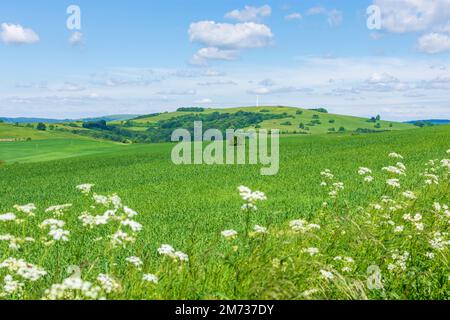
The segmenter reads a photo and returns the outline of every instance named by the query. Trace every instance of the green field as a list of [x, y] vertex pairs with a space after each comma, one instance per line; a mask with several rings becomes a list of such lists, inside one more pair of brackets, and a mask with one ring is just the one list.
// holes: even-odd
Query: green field
[[[0, 213], [16, 213], [16, 221], [0, 221], [0, 235], [13, 235], [0, 240], [1, 262], [9, 258], [22, 259], [44, 269], [48, 273], [35, 281], [24, 280], [18, 274], [18, 261], [0, 264], [0, 279], [10, 273], [25, 286], [15, 293], [2, 295], [8, 299], [36, 299], [51, 294], [45, 290], [69, 277], [68, 266], [79, 266], [81, 278], [99, 288], [98, 296], [114, 299], [436, 299], [447, 299], [450, 293], [450, 275], [448, 237], [450, 215], [444, 205], [449, 203], [448, 167], [437, 161], [433, 173], [439, 177], [438, 184], [426, 185], [422, 173], [428, 160], [449, 158], [450, 126], [371, 134], [349, 135], [286, 136], [281, 138], [279, 175], [261, 177], [258, 165], [213, 165], [176, 166], [171, 162], [170, 155], [173, 144], [139, 144], [128, 146], [90, 140], [52, 140], [0, 143], [0, 158], [9, 162], [33, 162], [0, 166]], [[136, 233], [119, 224], [126, 218], [121, 204], [117, 206], [116, 220], [91, 228], [83, 226], [78, 216], [103, 214], [111, 205], [94, 204], [91, 196], [82, 196], [75, 186], [85, 183], [94, 183], [93, 192], [103, 195], [119, 195], [125, 204], [140, 214], [135, 218], [144, 228]], [[244, 212], [237, 187], [242, 185], [264, 192], [268, 200], [258, 202], [258, 212]], [[38, 228], [44, 219], [53, 218], [65, 221], [64, 229], [70, 231], [69, 241], [49, 241], [48, 227]], [[136, 243], [113, 247], [111, 236], [121, 229], [136, 237]], [[189, 255], [189, 261], [180, 261], [179, 256], [165, 257], [156, 251], [163, 244], [168, 244]], [[397, 176], [381, 170], [400, 161], [407, 167], [405, 175]], [[377, 278], [367, 272], [373, 265], [380, 269], [382, 287], [370, 288], [366, 283]], [[69, 203], [73, 205], [63, 216], [45, 211], [46, 207]], [[88, 292], [72, 289], [56, 298], [92, 298]], [[103, 273], [121, 285], [110, 292], [97, 277]], [[366, 184], [358, 173], [360, 166], [373, 170], [374, 182]], [[345, 188], [333, 199], [328, 195], [333, 182], [344, 182]], [[14, 205], [36, 204], [36, 216], [28, 216]], [[289, 224], [294, 219], [306, 219], [305, 229], [293, 231]], [[423, 215], [424, 230], [417, 227], [419, 221], [405, 220], [404, 214]], [[125, 259], [135, 255], [143, 261], [141, 268], [132, 267]], [[392, 189], [385, 183], [388, 178], [400, 178], [401, 189]], [[226, 239], [220, 232], [231, 229], [238, 231], [237, 238]], [[267, 228], [267, 235], [250, 232], [256, 224]], [[327, 168], [336, 177], [330, 182], [319, 174]], [[159, 278], [158, 283], [143, 281], [143, 274], [153, 274]], [[418, 200], [406, 200], [401, 192], [412, 190]], [[405, 160], [388, 158], [390, 152], [400, 153]], [[321, 229], [308, 230], [308, 223], [319, 224]], [[400, 234], [392, 232], [396, 226], [405, 228]], [[440, 212], [432, 206], [435, 202], [441, 203]], [[438, 242], [443, 246], [430, 246], [431, 241]], [[409, 255], [402, 264], [404, 251]], [[380, 204], [381, 209], [374, 209], [373, 204]], [[381, 201], [383, 195], [393, 199]], [[27, 241], [25, 237], [33, 237], [34, 242]], [[319, 186], [325, 179], [327, 187]], [[12, 243], [21, 245], [18, 250]]]

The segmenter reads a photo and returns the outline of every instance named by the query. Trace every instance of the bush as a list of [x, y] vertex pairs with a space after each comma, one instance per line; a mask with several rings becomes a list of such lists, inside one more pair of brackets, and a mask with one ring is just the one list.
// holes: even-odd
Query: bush
[[320, 119], [320, 116], [316, 114], [315, 115], [314, 114], [312, 118], [315, 119]]
[[336, 122], [334, 121], [336, 120], [333, 119], [329, 120], [330, 125], [331, 124], [334, 124]]
[[296, 113], [296, 115], [302, 115], [303, 113], [303, 111], [301, 110], [297, 110]]
[[286, 126], [290, 126], [293, 124], [289, 121], [285, 121], [287, 122], [283, 122], [280, 124]]
[[37, 124], [36, 129], [40, 131], [46, 131], [47, 128], [45, 124], [41, 122]]
[[181, 107], [183, 108], [179, 108], [175, 111], [180, 112], [204, 112], [205, 110], [204, 108], [196, 107]]
[[339, 132], [345, 132], [346, 131], [345, 127], [340, 127], [339, 130]]
[[314, 109], [311, 109], [309, 110], [314, 111], [322, 113], [328, 113], [328, 110], [324, 108], [318, 108]]

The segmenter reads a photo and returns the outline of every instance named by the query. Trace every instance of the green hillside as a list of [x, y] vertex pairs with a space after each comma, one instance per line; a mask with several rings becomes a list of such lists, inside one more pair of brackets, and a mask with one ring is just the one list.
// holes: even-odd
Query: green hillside
[[[330, 132], [338, 132], [341, 127], [347, 132], [355, 131], [360, 128], [364, 129], [382, 131], [401, 130], [415, 128], [412, 124], [385, 121], [369, 122], [367, 118], [361, 118], [349, 116], [323, 113], [306, 109], [290, 107], [243, 107], [241, 108], [213, 109], [205, 109], [202, 113], [188, 112], [176, 112], [157, 114], [147, 117], [143, 116], [132, 120], [132, 123], [136, 123], [140, 125], [135, 127], [130, 127], [130, 129], [140, 131], [145, 130], [145, 125], [152, 125], [162, 120], [169, 120], [189, 114], [210, 114], [215, 112], [222, 113], [252, 112], [257, 113], [276, 114], [280, 115], [286, 113], [287, 117], [280, 119], [263, 121], [260, 127], [266, 129], [279, 129], [284, 132], [289, 133], [325, 134]], [[314, 120], [320, 121], [320, 124], [313, 124]], [[302, 122], [305, 129], [299, 127]], [[314, 117], [320, 117], [315, 120]], [[334, 131], [329, 130], [334, 128]]]

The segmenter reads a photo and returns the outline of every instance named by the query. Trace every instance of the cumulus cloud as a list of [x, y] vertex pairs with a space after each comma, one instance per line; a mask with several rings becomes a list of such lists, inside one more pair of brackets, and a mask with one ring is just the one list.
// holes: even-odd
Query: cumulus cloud
[[310, 88], [305, 88], [287, 87], [283, 87], [271, 88], [265, 87], [261, 87], [259, 88], [253, 89], [248, 91], [249, 94], [266, 95], [277, 94], [298, 93], [312, 93], [314, 90]]
[[301, 14], [299, 13], [292, 13], [290, 14], [285, 16], [285, 20], [289, 21], [296, 20], [301, 20], [303, 18]]
[[446, 34], [438, 33], [430, 33], [425, 35], [424, 35], [418, 39], [417, 47], [419, 51], [426, 53], [433, 54], [445, 52], [450, 52], [450, 36]]
[[204, 98], [206, 99], [201, 99], [194, 102], [194, 103], [199, 104], [209, 104], [213, 103], [213, 100], [208, 98]]
[[374, 5], [377, 5], [381, 9], [382, 17], [382, 28], [387, 31], [397, 33], [415, 32], [429, 30], [435, 28], [447, 23], [450, 18], [450, 0], [398, 0], [394, 1], [390, 0], [374, 0]]
[[314, 15], [326, 15], [328, 24], [332, 27], [336, 27], [342, 24], [343, 20], [343, 14], [342, 12], [335, 9], [329, 10], [323, 7], [311, 7], [307, 12], [307, 14], [311, 16]]
[[205, 65], [208, 60], [224, 60], [228, 61], [235, 60], [239, 57], [239, 51], [235, 50], [224, 50], [214, 47], [206, 47], [208, 48], [203, 48], [197, 51], [197, 53], [191, 58], [191, 63], [195, 65]]
[[265, 25], [251, 22], [234, 24], [222, 23], [217, 23], [213, 21], [199, 21], [191, 24], [188, 33], [189, 33], [190, 41], [200, 43], [209, 47], [215, 47], [224, 49], [238, 49], [259, 48], [264, 47], [269, 45], [273, 37], [273, 33], [269, 27]]
[[373, 73], [370, 78], [366, 80], [366, 83], [357, 89], [364, 91], [385, 92], [400, 91], [404, 91], [408, 90], [412, 88], [410, 84], [401, 81], [397, 78], [390, 74], [385, 72], [381, 73]]
[[239, 56], [240, 50], [245, 49], [260, 48], [268, 46], [271, 43], [273, 36], [271, 29], [266, 25], [252, 22], [248, 22], [235, 24], [223, 23], [217, 23], [213, 21], [199, 21], [191, 24], [188, 32], [191, 42], [199, 43], [206, 46], [198, 51], [191, 59], [191, 63], [199, 65], [206, 65], [208, 60], [236, 60]]
[[0, 40], [5, 43], [10, 44], [31, 44], [39, 42], [40, 38], [32, 29], [26, 28], [18, 24], [14, 24], [2, 23], [0, 30]]
[[237, 10], [237, 9], [227, 13], [225, 17], [229, 19], [232, 19], [243, 22], [256, 21], [260, 21], [261, 19], [265, 17], [269, 17], [271, 15], [272, 11], [271, 7], [268, 5], [263, 5], [265, 6], [257, 7], [247, 6], [242, 10]]

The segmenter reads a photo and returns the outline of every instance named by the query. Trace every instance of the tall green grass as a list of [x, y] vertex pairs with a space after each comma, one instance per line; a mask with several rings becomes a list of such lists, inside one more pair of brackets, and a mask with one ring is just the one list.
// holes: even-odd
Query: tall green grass
[[[10, 257], [21, 258], [46, 270], [48, 274], [37, 282], [26, 282], [22, 295], [3, 296], [9, 299], [38, 299], [44, 296], [45, 290], [69, 277], [67, 266], [79, 266], [84, 280], [94, 283], [100, 273], [109, 274], [121, 284], [121, 290], [109, 294], [102, 292], [107, 298], [142, 299], [336, 299], [445, 299], [449, 292], [448, 246], [441, 251], [432, 248], [429, 240], [435, 240], [438, 230], [448, 242], [449, 223], [443, 208], [438, 213], [433, 203], [449, 204], [448, 168], [439, 167], [439, 185], [425, 185], [423, 174], [427, 160], [448, 158], [450, 127], [356, 136], [293, 137], [281, 139], [280, 173], [272, 178], [259, 176], [259, 166], [174, 166], [170, 160], [171, 144], [133, 147], [123, 151], [48, 162], [0, 166], [0, 213], [13, 212], [21, 216], [13, 207], [33, 202], [38, 207], [35, 217], [24, 218], [24, 223], [0, 222], [0, 234], [10, 234], [19, 237], [34, 236], [36, 243], [24, 243], [18, 251], [8, 248], [8, 242], [0, 241], [2, 251], [0, 262]], [[101, 194], [119, 194], [125, 204], [140, 213], [135, 219], [144, 226], [135, 243], [124, 248], [112, 248], [108, 237], [117, 230], [117, 224], [91, 229], [83, 226], [78, 217], [84, 212], [99, 214], [107, 209], [99, 205], [91, 209], [92, 199], [79, 193], [74, 187], [82, 183], [95, 183], [94, 192]], [[61, 217], [70, 233], [70, 242], [59, 242], [46, 246], [47, 231], [37, 226], [52, 215], [44, 212], [49, 206], [66, 203], [74, 205]], [[400, 176], [401, 190], [392, 189], [385, 184], [391, 176], [381, 168], [397, 163], [387, 155], [393, 151], [402, 154], [407, 168], [406, 176]], [[250, 213], [241, 211], [242, 200], [236, 190], [241, 184], [263, 191], [268, 199], [257, 204], [258, 211]], [[329, 168], [338, 182], [343, 182], [345, 187], [334, 200], [328, 196], [329, 189], [319, 186], [323, 180], [319, 173]], [[158, 254], [157, 249], [164, 243], [188, 254], [189, 262], [180, 262]], [[321, 226], [320, 230], [311, 230], [303, 233], [292, 230], [289, 223], [298, 218]], [[392, 256], [409, 252], [405, 270], [389, 270], [397, 260]], [[413, 223], [404, 219], [404, 214], [423, 215], [424, 230], [420, 232]], [[373, 172], [374, 181], [368, 185], [358, 173], [359, 167], [369, 167]], [[141, 270], [131, 267], [125, 259], [136, 255], [145, 262]], [[159, 276], [159, 284], [142, 281], [142, 275], [149, 273]], [[256, 224], [267, 228], [268, 234], [247, 233]], [[233, 239], [223, 238], [221, 231], [235, 229], [239, 235]], [[407, 190], [413, 191], [418, 200], [407, 200], [401, 193]], [[383, 203], [380, 198], [387, 195], [396, 203]], [[313, 256], [305, 252], [309, 248], [317, 248], [319, 253]], [[404, 232], [394, 233], [394, 227], [404, 225]], [[3, 268], [0, 272], [1, 280], [9, 273]], [[429, 251], [434, 253], [434, 260], [427, 257]], [[375, 209], [374, 203], [383, 206], [381, 210]], [[394, 212], [389, 208], [401, 205]], [[367, 283], [375, 283], [376, 290]]]

